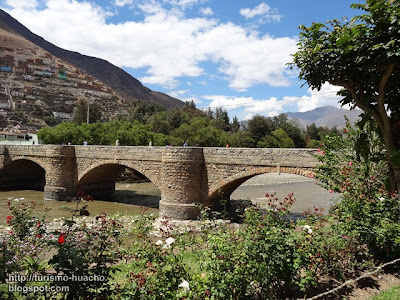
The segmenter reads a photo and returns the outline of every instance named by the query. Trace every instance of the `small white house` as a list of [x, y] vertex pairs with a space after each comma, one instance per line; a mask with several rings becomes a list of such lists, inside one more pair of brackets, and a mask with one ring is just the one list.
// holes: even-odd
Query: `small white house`
[[62, 112], [53, 112], [53, 116], [56, 118], [65, 119], [73, 119], [73, 114]]
[[10, 132], [0, 131], [0, 145], [38, 145], [40, 142], [36, 134], [19, 132], [19, 133], [14, 132]]

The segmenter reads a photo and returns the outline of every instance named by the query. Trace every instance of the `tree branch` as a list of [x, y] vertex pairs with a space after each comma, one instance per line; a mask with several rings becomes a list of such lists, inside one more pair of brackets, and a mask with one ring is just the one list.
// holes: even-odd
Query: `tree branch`
[[387, 114], [385, 106], [386, 92], [386, 86], [388, 82], [390, 77], [392, 74], [396, 64], [392, 63], [394, 64], [389, 65], [387, 69], [385, 71], [383, 75], [379, 84], [377, 103], [381, 118], [383, 123], [384, 129], [383, 131], [385, 139], [388, 138], [390, 139], [385, 142], [387, 142], [389, 147], [391, 148], [393, 147], [393, 143], [392, 132], [390, 124], [390, 120]]
[[358, 86], [359, 91], [358, 95], [355, 87], [350, 84], [346, 81], [336, 80], [330, 80], [329, 83], [333, 85], [340, 86], [344, 87], [347, 91], [349, 91], [353, 98], [357, 106], [364, 111], [372, 115], [373, 118], [377, 121], [378, 125], [383, 132], [384, 129], [384, 124], [380, 115], [366, 104], [365, 102], [364, 93], [362, 87]]

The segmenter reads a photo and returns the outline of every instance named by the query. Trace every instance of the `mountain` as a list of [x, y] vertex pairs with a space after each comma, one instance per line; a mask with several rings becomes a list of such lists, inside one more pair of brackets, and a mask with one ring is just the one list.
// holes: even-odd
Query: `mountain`
[[295, 120], [304, 128], [308, 125], [315, 123], [319, 127], [321, 126], [331, 128], [336, 127], [340, 128], [345, 126], [346, 122], [344, 117], [347, 116], [352, 124], [357, 121], [362, 111], [357, 109], [353, 110], [348, 110], [331, 106], [322, 106], [324, 107], [319, 107], [313, 110], [308, 111], [304, 112], [289, 112], [285, 113], [289, 119]]
[[0, 128], [33, 130], [48, 125], [52, 125], [61, 119], [71, 119], [80, 100], [85, 100], [91, 103], [95, 103], [101, 108], [103, 120], [108, 120], [127, 109], [128, 104], [126, 99], [107, 85], [73, 65], [58, 58], [26, 39], [8, 27], [0, 23], [0, 83], [3, 91], [0, 95]]
[[0, 10], [0, 27], [19, 34], [38, 46], [42, 48], [51, 54], [77, 67], [86, 73], [94, 77], [109, 86], [123, 97], [129, 101], [136, 99], [151, 101], [161, 104], [167, 108], [181, 107], [185, 104], [180, 100], [159, 92], [153, 91], [143, 85], [136, 79], [120, 68], [115, 66], [107, 61], [102, 59], [84, 55], [63, 49], [47, 41], [41, 37], [33, 33], [11, 16], [2, 10]]

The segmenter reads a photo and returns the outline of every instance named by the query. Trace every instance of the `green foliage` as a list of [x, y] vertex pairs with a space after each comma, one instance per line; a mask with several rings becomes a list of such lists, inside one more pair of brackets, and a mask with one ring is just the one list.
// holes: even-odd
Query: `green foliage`
[[33, 216], [35, 204], [33, 202], [29, 204], [14, 205], [9, 200], [8, 205], [11, 214], [4, 220], [11, 228], [9, 235], [0, 245], [0, 282], [4, 282], [10, 274], [24, 270], [28, 273], [43, 271], [44, 267], [43, 259], [44, 253], [43, 249], [45, 246], [40, 240], [44, 233], [43, 224], [46, 216]]
[[[38, 136], [43, 142], [49, 144], [66, 144], [81, 145], [85, 141], [90, 145], [115, 145], [115, 140], [119, 140], [121, 145], [148, 145], [150, 140], [154, 146], [170, 145], [175, 146], [181, 146], [185, 140], [190, 146], [219, 147], [229, 145], [235, 147], [305, 147], [304, 132], [294, 123], [288, 120], [285, 114], [274, 117], [255, 116], [247, 122], [245, 129], [241, 129], [239, 121], [236, 116], [230, 121], [228, 113], [219, 107], [214, 110], [209, 109], [205, 112], [197, 109], [194, 102], [189, 102], [181, 109], [176, 108], [167, 111], [157, 103], [136, 100], [131, 104], [128, 116], [120, 116], [115, 120], [107, 123], [93, 122], [86, 124], [87, 103], [81, 101], [75, 118], [81, 115], [79, 122], [76, 118], [75, 123], [62, 123], [54, 128], [45, 127], [38, 131]], [[271, 133], [280, 128], [288, 134], [281, 139], [274, 137]], [[48, 119], [51, 124], [57, 124]]]
[[238, 119], [235, 115], [234, 117], [231, 124], [230, 125], [230, 131], [234, 133], [238, 132], [240, 128], [240, 124]]
[[318, 129], [314, 122], [312, 124], [307, 126], [306, 131], [306, 132], [310, 139], [315, 140], [320, 140], [320, 134]]
[[390, 288], [377, 295], [372, 297], [371, 300], [396, 300], [400, 299], [400, 285], [397, 285], [397, 286]]
[[168, 135], [171, 130], [172, 126], [169, 124], [168, 119], [168, 115], [165, 111], [154, 114], [150, 117], [147, 123], [149, 124], [152, 131], [156, 133], [161, 133], [165, 135]]
[[137, 121], [141, 123], [146, 123], [147, 120], [153, 115], [157, 113], [165, 111], [165, 107], [164, 107], [160, 104], [148, 101], [137, 100], [132, 102], [128, 112], [128, 116], [127, 116], [126, 120], [130, 122], [133, 122]]
[[32, 213], [33, 213], [35, 206], [34, 201], [29, 204], [22, 203], [20, 206], [12, 204], [9, 200], [8, 205], [10, 212], [10, 216], [7, 217], [6, 223], [13, 228], [13, 232], [18, 238], [23, 239], [29, 234], [31, 229], [42, 222], [44, 217], [40, 218], [38, 217], [34, 217]]
[[291, 139], [284, 129], [280, 128], [279, 128], [272, 132], [272, 136], [276, 139], [277, 145], [281, 148], [291, 148], [295, 147], [294, 141]]
[[[296, 66], [300, 70], [299, 78], [303, 80], [312, 88], [320, 89], [326, 82], [344, 88], [339, 94], [344, 97], [340, 102], [344, 105], [349, 103], [352, 108], [357, 106], [365, 112], [367, 117], [372, 117], [377, 124], [385, 145], [388, 155], [394, 150], [399, 151], [400, 137], [398, 128], [400, 111], [399, 99], [400, 93], [398, 86], [400, 79], [399, 67], [400, 63], [400, 2], [388, 0], [367, 0], [363, 3], [352, 4], [352, 8], [363, 10], [365, 14], [341, 21], [336, 19], [325, 23], [313, 23], [310, 27], [300, 26], [299, 49], [293, 56], [292, 66]], [[389, 164], [392, 190], [400, 189], [400, 167], [391, 161], [389, 155], [385, 158]]]
[[266, 135], [257, 143], [257, 147], [266, 148], [278, 148], [279, 146], [279, 142], [274, 136], [270, 135]]
[[253, 146], [255, 142], [253, 138], [251, 137], [249, 132], [247, 131], [240, 130], [236, 132], [231, 134], [230, 137], [230, 145], [233, 147], [242, 147], [249, 148], [253, 147]]
[[[56, 246], [57, 251], [50, 260], [49, 263], [55, 269], [58, 274], [66, 275], [71, 280], [65, 281], [57, 281], [53, 282], [54, 285], [69, 286], [68, 298], [72, 299], [78, 296], [83, 297], [94, 296], [99, 297], [109, 295], [111, 290], [110, 281], [112, 273], [117, 271], [109, 266], [115, 262], [117, 257], [114, 251], [115, 247], [120, 243], [119, 236], [119, 229], [120, 225], [113, 219], [109, 218], [104, 214], [100, 214], [95, 221], [78, 227], [73, 219], [67, 220], [64, 225], [68, 228], [65, 233], [58, 233], [59, 237]], [[61, 243], [60, 237], [64, 237]]]
[[[397, 194], [388, 193], [386, 187], [389, 175], [387, 165], [383, 159], [384, 155], [384, 148], [379, 138], [376, 134], [370, 123], [365, 123], [361, 129], [353, 129], [348, 125], [344, 130], [344, 137], [332, 136], [326, 137], [321, 148], [318, 157], [322, 164], [319, 168], [317, 178], [329, 189], [342, 193], [342, 198], [333, 211], [334, 216], [340, 223], [344, 234], [354, 236], [363, 244], [369, 245], [367, 246], [377, 258], [388, 259], [398, 257], [400, 253], [400, 225], [398, 221], [400, 217], [400, 201]], [[359, 145], [360, 135], [365, 135], [363, 140], [369, 142]], [[360, 146], [365, 155], [360, 155]]]
[[246, 129], [249, 133], [252, 139], [257, 143], [260, 139], [266, 135], [269, 135], [274, 129], [274, 125], [271, 119], [269, 118], [263, 117], [265, 116], [256, 115], [251, 119], [247, 122]]
[[180, 139], [181, 141], [178, 145], [182, 145], [185, 140], [189, 145], [194, 146], [225, 146], [229, 142], [229, 138], [227, 133], [222, 130], [216, 128], [211, 124], [204, 118], [200, 117], [196, 117], [191, 120], [189, 124], [184, 124], [179, 127], [171, 132], [171, 136]]
[[50, 126], [55, 126], [59, 124], [61, 122], [54, 117], [52, 116], [44, 116], [43, 119], [49, 127]]
[[216, 108], [213, 122], [216, 129], [223, 130], [223, 131], [228, 132], [230, 129], [230, 122], [229, 117], [227, 112], [221, 108]]
[[304, 148], [305, 146], [305, 140], [301, 130], [300, 130], [299, 126], [296, 126], [295, 123], [289, 122], [287, 122], [280, 126], [288, 135], [289, 138], [293, 141], [294, 145], [290, 147], [291, 142], [287, 140], [287, 146], [283, 147], [284, 148], [296, 147], [297, 148]]
[[208, 234], [207, 239], [209, 250], [204, 253], [203, 260], [201, 264], [204, 276], [195, 278], [195, 283], [202, 286], [200, 290], [209, 291], [210, 295], [216, 299], [268, 299], [274, 296], [282, 295], [299, 274], [299, 270], [295, 264], [296, 256], [295, 247], [291, 239], [291, 222], [283, 222], [279, 215], [271, 212], [264, 216], [258, 208], [251, 208], [246, 211], [245, 222], [246, 226], [242, 229], [235, 231], [224, 228], [217, 232]]
[[[74, 116], [74, 122], [78, 124], [87, 123], [88, 120], [89, 122], [89, 123], [93, 123], [101, 121], [102, 113], [102, 111], [101, 106], [94, 102], [92, 103], [88, 103], [87, 101], [81, 100], [78, 104]], [[89, 115], [89, 120], [87, 118]]]
[[306, 144], [306, 148], [318, 148], [320, 146], [320, 142], [317, 140], [312, 139], [308, 140]]
[[[78, 225], [75, 218], [85, 207], [79, 208], [80, 202], [83, 198], [89, 201], [90, 197], [80, 192], [76, 207], [72, 212], [72, 217], [63, 221], [65, 223], [55, 228], [48, 223], [44, 216], [39, 218], [33, 215], [34, 204], [16, 206], [9, 204], [11, 214], [6, 220], [12, 229], [2, 242], [0, 249], [0, 281], [4, 282], [11, 275], [45, 275], [37, 278], [50, 278], [47, 270], [52, 267], [57, 273], [50, 276], [61, 276], [56, 280], [50, 280], [50, 282], [36, 282], [28, 277], [21, 277], [9, 283], [19, 287], [30, 286], [38, 291], [42, 291], [45, 298], [58, 298], [57, 290], [39, 289], [40, 284], [69, 287], [62, 296], [66, 299], [87, 298], [99, 298], [112, 295], [111, 287], [109, 282], [113, 273], [117, 270], [111, 265], [115, 263], [118, 254], [114, 251], [120, 244], [120, 232], [121, 226], [117, 221], [102, 214], [92, 220]], [[38, 297], [38, 293], [33, 290], [24, 289], [28, 293], [18, 292], [0, 291], [1, 299], [25, 298]], [[46, 257], [50, 252], [51, 258]]]
[[121, 145], [133, 145], [137, 146], [142, 145], [148, 145], [150, 140], [152, 140], [154, 145], [163, 146], [168, 137], [160, 133], [155, 133], [149, 130], [149, 126], [143, 125], [137, 122], [133, 123], [122, 121], [113, 121], [108, 123], [104, 123], [84, 124], [78, 125], [74, 123], [63, 123], [54, 128], [45, 127], [38, 131], [38, 137], [46, 143], [49, 144], [64, 144], [68, 143], [80, 145], [85, 141], [89, 144], [102, 145], [115, 145], [115, 140], [119, 140]]

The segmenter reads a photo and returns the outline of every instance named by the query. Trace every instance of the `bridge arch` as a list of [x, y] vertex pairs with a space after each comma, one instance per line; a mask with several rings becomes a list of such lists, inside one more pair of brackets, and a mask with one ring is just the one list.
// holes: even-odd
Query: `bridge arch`
[[206, 204], [210, 204], [214, 201], [222, 197], [228, 199], [233, 192], [235, 190], [243, 183], [249, 179], [253, 177], [261, 174], [270, 173], [286, 173], [304, 176], [309, 178], [313, 173], [313, 168], [291, 167], [276, 167], [264, 166], [250, 169], [243, 171], [237, 173], [221, 180], [209, 188]]
[[0, 181], [1, 183], [0, 188], [5, 189], [24, 189], [43, 190], [46, 184], [46, 177], [48, 172], [48, 166], [39, 160], [33, 158], [27, 159], [23, 157], [17, 157], [5, 164], [4, 168], [0, 170]]
[[89, 166], [85, 170], [78, 174], [77, 189], [83, 190], [89, 194], [100, 199], [105, 196], [111, 195], [115, 190], [115, 183], [120, 174], [127, 168], [131, 169], [138, 172], [143, 175], [148, 179], [161, 191], [161, 184], [157, 178], [156, 178], [145, 169], [138, 165], [134, 164], [117, 162], [114, 160], [102, 160], [101, 162], [97, 162]]

